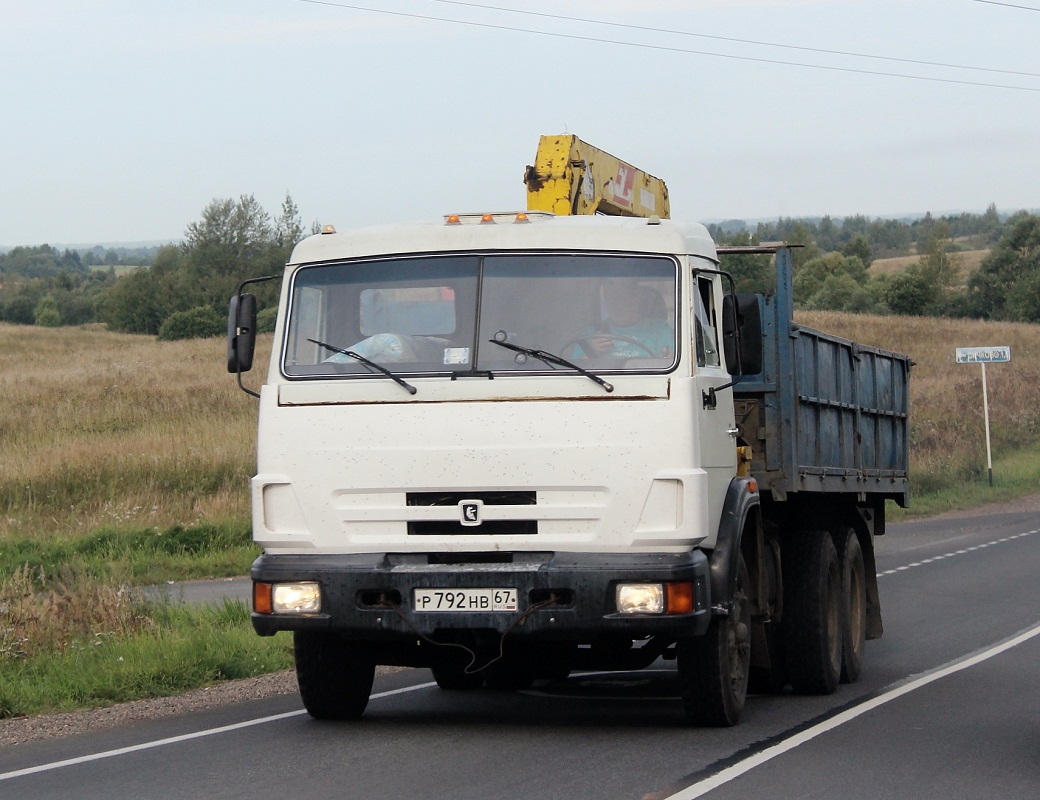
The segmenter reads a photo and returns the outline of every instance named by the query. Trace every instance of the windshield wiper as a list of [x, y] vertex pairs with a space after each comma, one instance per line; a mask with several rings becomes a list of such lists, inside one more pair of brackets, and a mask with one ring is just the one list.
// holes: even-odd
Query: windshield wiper
[[406, 389], [411, 395], [415, 395], [417, 391], [416, 387], [410, 384], [381, 365], [351, 350], [340, 348], [312, 338], [308, 338], [309, 341], [334, 352], [342, 354], [355, 359], [367, 367], [375, 370], [390, 378], [399, 385]]
[[491, 339], [487, 341], [507, 349], [533, 357], [549, 365], [563, 366], [574, 370], [600, 385], [609, 393], [614, 391], [613, 385], [598, 376], [571, 362], [555, 354], [542, 350], [529, 348], [498, 339]]

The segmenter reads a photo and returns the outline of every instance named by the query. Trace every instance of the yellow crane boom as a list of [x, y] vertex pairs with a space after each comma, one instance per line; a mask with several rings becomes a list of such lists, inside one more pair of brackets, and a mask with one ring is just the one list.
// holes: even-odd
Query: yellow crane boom
[[527, 187], [528, 210], [552, 212], [557, 215], [601, 214], [641, 217], [658, 216], [666, 219], [670, 212], [668, 194], [665, 182], [571, 135], [541, 136], [534, 165], [527, 167], [523, 180]]

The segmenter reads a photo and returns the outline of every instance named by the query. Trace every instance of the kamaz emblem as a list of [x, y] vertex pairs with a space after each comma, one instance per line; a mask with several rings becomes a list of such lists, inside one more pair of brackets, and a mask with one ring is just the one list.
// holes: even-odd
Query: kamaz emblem
[[480, 513], [482, 504], [480, 501], [461, 501], [459, 505], [461, 510], [461, 519], [460, 521], [463, 526], [479, 526], [482, 522]]

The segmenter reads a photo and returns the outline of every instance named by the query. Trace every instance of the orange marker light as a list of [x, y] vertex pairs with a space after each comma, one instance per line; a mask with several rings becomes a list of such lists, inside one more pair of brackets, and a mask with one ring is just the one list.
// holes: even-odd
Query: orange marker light
[[480, 219], [481, 224], [489, 224], [487, 223], [494, 224], [495, 222], [494, 215], [490, 213], [486, 213], [482, 215], [481, 220]]
[[688, 582], [671, 582], [665, 584], [666, 592], [666, 614], [681, 614], [692, 613], [694, 609], [693, 584]]
[[451, 214], [446, 217], [446, 224], [461, 224], [461, 220], [458, 214]]
[[254, 582], [253, 587], [253, 608], [256, 613], [261, 614], [273, 614], [272, 591], [272, 585], [268, 583], [258, 582]]

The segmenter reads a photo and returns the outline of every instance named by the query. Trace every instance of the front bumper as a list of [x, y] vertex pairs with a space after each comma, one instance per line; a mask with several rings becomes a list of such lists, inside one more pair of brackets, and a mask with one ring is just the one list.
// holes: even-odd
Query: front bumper
[[[585, 642], [610, 634], [632, 639], [653, 636], [677, 638], [703, 634], [710, 620], [708, 561], [700, 550], [681, 554], [598, 554], [541, 552], [440, 554], [262, 555], [253, 564], [251, 575], [255, 582], [271, 583], [313, 581], [321, 586], [321, 613], [310, 615], [252, 613], [253, 628], [262, 636], [285, 630], [331, 631], [353, 640], [391, 643], [464, 631], [492, 631], [522, 638]], [[413, 607], [413, 591], [418, 588], [517, 588], [519, 605], [517, 612], [417, 612]], [[615, 587], [620, 582], [678, 582], [689, 581], [693, 587], [693, 612], [680, 614], [622, 615], [616, 612]]]

